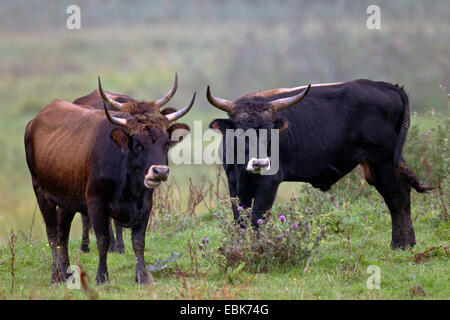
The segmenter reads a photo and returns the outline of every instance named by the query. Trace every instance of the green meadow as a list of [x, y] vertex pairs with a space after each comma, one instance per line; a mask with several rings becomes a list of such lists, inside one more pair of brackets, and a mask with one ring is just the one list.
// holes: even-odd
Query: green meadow
[[[383, 29], [370, 32], [366, 27], [366, 3], [314, 1], [267, 1], [257, 6], [249, 1], [199, 1], [194, 4], [175, 1], [137, 1], [133, 8], [117, 1], [91, 3], [79, 1], [83, 17], [81, 30], [66, 30], [65, 25], [67, 1], [58, 2], [38, 1], [28, 4], [22, 1], [4, 1], [0, 9], [0, 299], [226, 299], [446, 299], [450, 297], [449, 274], [449, 249], [450, 243], [448, 160], [450, 69], [450, 13], [447, 1], [409, 1], [381, 2]], [[250, 267], [250, 259], [243, 264], [222, 266], [220, 251], [233, 241], [223, 222], [232, 223], [231, 207], [222, 172], [214, 165], [172, 165], [169, 181], [157, 191], [151, 220], [147, 234], [145, 259], [151, 265], [175, 252], [181, 254], [177, 261], [152, 274], [155, 283], [141, 287], [134, 283], [135, 263], [130, 231], [125, 232], [126, 254], [108, 254], [110, 283], [99, 287], [93, 285], [98, 261], [95, 235], [91, 234], [91, 253], [81, 253], [81, 218], [75, 215], [70, 236], [70, 263], [81, 265], [91, 281], [88, 290], [69, 289], [66, 285], [51, 285], [51, 254], [45, 234], [45, 226], [35, 200], [25, 159], [23, 139], [25, 127], [41, 108], [55, 99], [71, 101], [94, 90], [100, 75], [104, 89], [149, 101], [159, 99], [171, 87], [175, 71], [179, 77], [179, 89], [168, 106], [181, 109], [197, 90], [197, 99], [192, 111], [182, 120], [193, 128], [196, 120], [205, 129], [213, 119], [227, 116], [208, 104], [205, 98], [206, 85], [211, 85], [214, 95], [232, 100], [252, 91], [364, 78], [403, 84], [411, 103], [411, 126], [404, 152], [405, 158], [423, 181], [439, 187], [425, 195], [412, 192], [412, 212], [417, 242], [413, 249], [390, 250], [391, 224], [388, 210], [380, 195], [363, 181], [359, 167], [324, 194], [303, 183], [282, 183], [272, 213], [273, 223], [283, 214], [291, 224], [302, 218], [311, 222], [311, 237], [321, 236], [310, 257], [287, 264], [275, 258], [258, 271]], [[380, 273], [380, 289], [368, 289], [369, 266], [378, 266]], [[243, 256], [250, 253], [246, 247], [239, 247]], [[200, 241], [208, 237], [207, 250]]]

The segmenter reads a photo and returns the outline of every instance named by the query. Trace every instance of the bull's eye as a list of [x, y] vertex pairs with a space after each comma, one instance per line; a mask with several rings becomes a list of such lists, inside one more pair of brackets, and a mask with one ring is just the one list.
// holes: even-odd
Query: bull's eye
[[135, 147], [136, 150], [139, 151], [143, 151], [144, 149], [143, 145], [141, 143], [137, 143]]

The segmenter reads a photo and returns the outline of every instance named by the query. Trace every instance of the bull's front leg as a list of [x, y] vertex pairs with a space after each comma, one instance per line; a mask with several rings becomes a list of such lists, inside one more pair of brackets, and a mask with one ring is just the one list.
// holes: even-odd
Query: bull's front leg
[[267, 184], [261, 184], [257, 189], [255, 194], [253, 206], [251, 216], [251, 221], [253, 226], [258, 227], [258, 219], [264, 219], [266, 212], [270, 210], [274, 202], [277, 192], [279, 186], [279, 182], [272, 182]]
[[122, 226], [120, 225], [115, 221], [114, 221], [116, 233], [115, 246], [114, 244], [115, 252], [121, 253], [125, 253], [125, 248], [123, 240], [123, 233]]
[[149, 210], [147, 209], [142, 212], [142, 218], [140, 222], [136, 225], [132, 227], [132, 243], [136, 258], [136, 272], [135, 281], [141, 285], [146, 284], [150, 284], [150, 278], [146, 266], [144, 258], [145, 240], [145, 236], [148, 222], [151, 210], [151, 205]]

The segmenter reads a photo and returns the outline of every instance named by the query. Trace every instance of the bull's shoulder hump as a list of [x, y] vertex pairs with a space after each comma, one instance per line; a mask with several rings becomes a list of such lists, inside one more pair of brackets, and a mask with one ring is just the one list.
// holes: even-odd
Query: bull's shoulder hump
[[[260, 97], [271, 98], [269, 97], [275, 96], [286, 93], [294, 92], [302, 89], [306, 89], [309, 85], [304, 85], [295, 87], [287, 88], [283, 88], [273, 89], [261, 91], [250, 93], [244, 96], [243, 98]], [[311, 84], [311, 88], [318, 87], [329, 87], [341, 85], [347, 83], [345, 82], [334, 82], [332, 83], [325, 83]]]

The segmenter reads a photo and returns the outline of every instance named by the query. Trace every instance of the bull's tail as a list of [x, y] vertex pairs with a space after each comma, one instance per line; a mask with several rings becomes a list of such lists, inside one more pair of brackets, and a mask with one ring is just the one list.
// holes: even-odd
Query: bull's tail
[[416, 174], [412, 169], [407, 166], [406, 162], [402, 159], [401, 159], [399, 171], [401, 177], [413, 188], [418, 192], [420, 193], [424, 193], [431, 190], [435, 189], [436, 188], [430, 185], [426, 185], [422, 184]]
[[435, 189], [435, 187], [428, 185], [423, 185], [420, 181], [416, 174], [412, 169], [408, 167], [405, 161], [402, 157], [403, 148], [405, 143], [407, 134], [410, 124], [410, 120], [409, 99], [403, 88], [398, 87], [398, 93], [400, 94], [403, 106], [403, 115], [396, 146], [394, 153], [394, 166], [398, 169], [400, 174], [407, 183], [418, 192], [423, 193]]
[[404, 90], [396, 85], [403, 104], [403, 115], [395, 149], [394, 154], [394, 164], [395, 168], [400, 169], [400, 163], [402, 159], [402, 153], [403, 149], [406, 139], [407, 133], [409, 129], [410, 123], [410, 119], [409, 100], [407, 95]]

